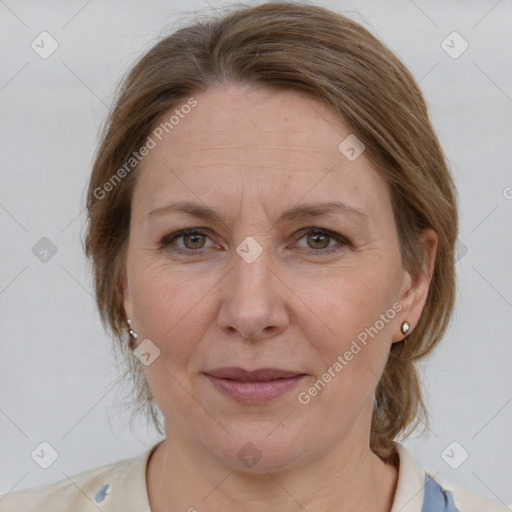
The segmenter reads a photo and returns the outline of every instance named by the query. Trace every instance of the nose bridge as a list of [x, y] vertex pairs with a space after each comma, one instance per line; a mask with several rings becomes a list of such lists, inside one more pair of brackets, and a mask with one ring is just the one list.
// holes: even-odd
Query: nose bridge
[[271, 268], [273, 266], [269, 237], [264, 241], [261, 236], [258, 241], [255, 237], [249, 236], [239, 243], [236, 249], [236, 255], [234, 259], [234, 267], [231, 275], [233, 291], [237, 294], [239, 299], [263, 305], [263, 303], [272, 300], [272, 296], [275, 292], [272, 282], [272, 273]]
[[284, 311], [280, 303], [279, 288], [275, 275], [275, 266], [270, 248], [270, 237], [258, 240], [254, 237], [246, 237], [236, 248], [232, 269], [223, 288], [221, 309], [219, 313], [219, 323], [221, 328], [235, 330], [245, 337], [255, 337], [262, 336], [264, 332], [275, 331], [283, 327], [285, 320]]

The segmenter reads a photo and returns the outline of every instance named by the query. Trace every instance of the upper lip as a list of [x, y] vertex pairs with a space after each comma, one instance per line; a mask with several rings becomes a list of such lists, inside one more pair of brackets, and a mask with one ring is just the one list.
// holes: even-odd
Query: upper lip
[[263, 382], [277, 379], [292, 378], [304, 374], [300, 372], [269, 368], [265, 368], [249, 371], [239, 367], [225, 367], [217, 369], [210, 370], [205, 373], [216, 378], [252, 382]]

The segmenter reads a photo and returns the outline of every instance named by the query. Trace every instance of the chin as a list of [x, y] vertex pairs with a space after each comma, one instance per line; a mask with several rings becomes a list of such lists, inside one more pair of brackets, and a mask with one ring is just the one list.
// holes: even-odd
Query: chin
[[291, 433], [283, 432], [281, 427], [274, 423], [270, 426], [267, 420], [256, 425], [252, 424], [249, 430], [246, 425], [241, 425], [237, 432], [231, 427], [226, 427], [233, 437], [226, 436], [220, 446], [204, 446], [211, 454], [233, 470], [247, 472], [255, 474], [264, 474], [270, 472], [275, 472], [287, 469], [296, 463], [298, 459], [303, 458], [307, 450], [305, 438], [298, 439]]

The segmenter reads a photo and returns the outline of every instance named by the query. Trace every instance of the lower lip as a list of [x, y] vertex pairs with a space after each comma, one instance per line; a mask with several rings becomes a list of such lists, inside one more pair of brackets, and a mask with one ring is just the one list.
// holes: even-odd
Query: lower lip
[[225, 395], [238, 402], [248, 404], [258, 404], [272, 401], [296, 387], [305, 377], [305, 375], [289, 378], [278, 379], [270, 381], [260, 382], [248, 382], [217, 378], [210, 375], [206, 375], [216, 388]]

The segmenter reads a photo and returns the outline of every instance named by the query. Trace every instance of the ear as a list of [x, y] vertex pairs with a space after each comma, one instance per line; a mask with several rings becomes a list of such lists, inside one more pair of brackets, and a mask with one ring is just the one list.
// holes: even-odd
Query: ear
[[434, 269], [436, 253], [438, 244], [438, 237], [435, 231], [431, 229], [425, 229], [422, 234], [420, 240], [422, 247], [422, 262], [421, 271], [414, 275], [404, 269], [401, 289], [399, 299], [402, 308], [397, 316], [397, 321], [393, 335], [392, 342], [402, 341], [406, 336], [401, 332], [400, 327], [405, 320], [410, 324], [410, 329], [408, 335], [413, 331], [419, 320], [428, 295], [429, 288]]

